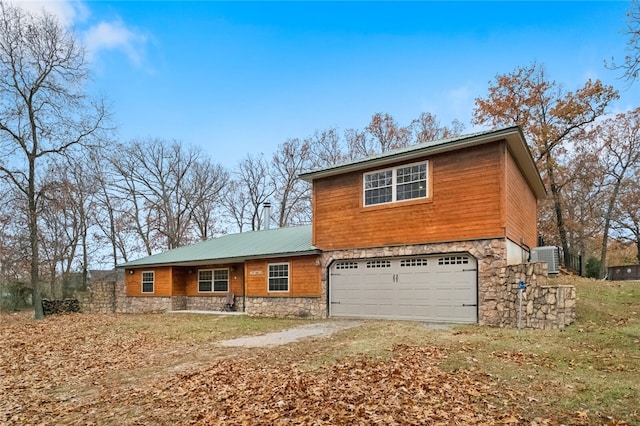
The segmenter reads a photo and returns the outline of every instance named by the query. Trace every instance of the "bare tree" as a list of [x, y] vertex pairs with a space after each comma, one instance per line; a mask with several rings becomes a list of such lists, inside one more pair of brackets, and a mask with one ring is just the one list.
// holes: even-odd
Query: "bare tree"
[[202, 159], [195, 163], [189, 175], [189, 183], [187, 186], [193, 197], [191, 216], [196, 228], [198, 240], [206, 240], [216, 233], [216, 226], [221, 209], [221, 200], [223, 191], [229, 186], [229, 173], [221, 166], [213, 163], [207, 159]]
[[49, 279], [53, 288], [55, 284], [60, 283], [62, 297], [69, 297], [69, 280], [72, 273], [78, 272], [82, 273], [82, 285], [86, 285], [90, 252], [89, 243], [89, 229], [92, 225], [91, 220], [94, 207], [94, 198], [97, 188], [92, 169], [88, 167], [83, 157], [78, 158], [67, 156], [50, 163], [44, 184], [46, 189], [45, 198], [46, 202], [42, 203], [41, 222], [40, 227], [41, 245], [44, 256], [43, 261], [47, 262], [49, 267]]
[[611, 62], [604, 64], [609, 68], [615, 70], [620, 70], [623, 72], [622, 77], [630, 84], [637, 80], [640, 70], [640, 2], [637, 0], [631, 0], [629, 8], [626, 14], [627, 18], [627, 25], [624, 32], [628, 37], [626, 44], [626, 54], [623, 62], [616, 62], [615, 58], [611, 57]]
[[433, 141], [460, 135], [464, 130], [464, 126], [459, 120], [453, 120], [450, 126], [441, 126], [435, 115], [424, 111], [420, 116], [411, 123], [411, 129], [413, 133], [412, 142], [415, 143], [421, 143]]
[[[150, 139], [142, 141], [136, 141], [125, 147], [120, 155], [125, 158], [116, 163], [122, 179], [126, 182], [131, 199], [135, 202], [143, 201], [141, 207], [145, 212], [147, 220], [146, 229], [150, 228], [164, 239], [163, 248], [170, 249], [176, 248], [192, 242], [195, 238], [193, 231], [193, 213], [198, 205], [206, 202], [211, 203], [219, 192], [224, 182], [204, 182], [203, 178], [218, 179], [224, 178], [222, 171], [212, 164], [203, 164], [201, 151], [194, 148], [186, 148], [176, 141], [170, 142], [159, 139]], [[201, 214], [200, 225], [205, 226], [204, 220]], [[148, 241], [148, 249], [152, 249], [152, 242]], [[140, 223], [140, 217], [136, 220]]]
[[[134, 234], [136, 239], [142, 246], [138, 249], [133, 251], [150, 255], [157, 249], [162, 247], [155, 234], [158, 218], [157, 212], [149, 207], [153, 204], [148, 202], [143, 194], [144, 185], [138, 182], [131, 172], [132, 169], [138, 166], [135, 160], [126, 153], [129, 147], [119, 143], [106, 158], [111, 170], [103, 182], [103, 203], [107, 203], [112, 210], [108, 211], [110, 221], [116, 228], [110, 229], [108, 233], [110, 240], [114, 244], [118, 243], [119, 250], [126, 260], [122, 244], [116, 239], [124, 229], [130, 228]], [[114, 260], [116, 259], [114, 246]]]
[[247, 226], [248, 220], [247, 218], [251, 216], [251, 203], [245, 184], [235, 176], [229, 182], [222, 196], [221, 203], [225, 212], [225, 216], [237, 229], [241, 233], [245, 230], [245, 226]]
[[410, 144], [411, 132], [410, 126], [406, 127], [401, 127], [391, 115], [387, 113], [375, 113], [372, 117], [370, 122], [365, 128], [368, 136], [372, 141], [375, 151], [383, 153], [393, 149], [405, 147]]
[[96, 184], [96, 193], [94, 199], [96, 208], [91, 212], [95, 225], [97, 229], [93, 236], [96, 243], [104, 247], [105, 240], [109, 246], [109, 263], [115, 268], [121, 261], [128, 262], [130, 251], [136, 252], [142, 252], [140, 249], [136, 250], [136, 244], [132, 241], [140, 241], [139, 234], [134, 217], [130, 214], [132, 205], [136, 205], [128, 197], [129, 192], [121, 190], [120, 184], [125, 186], [128, 181], [117, 172], [118, 168], [113, 166], [119, 164], [116, 160], [121, 154], [116, 143], [116, 149], [110, 152], [106, 150], [90, 152], [87, 161], [92, 170]]
[[617, 208], [613, 225], [619, 236], [619, 238], [630, 241], [635, 245], [637, 263], [640, 264], [640, 165], [634, 169], [634, 175], [626, 179], [623, 183], [620, 196], [620, 201]]
[[640, 107], [627, 113], [621, 113], [600, 123], [593, 131], [592, 137], [602, 142], [602, 151], [600, 157], [603, 171], [605, 178], [603, 183], [605, 187], [604, 193], [606, 201], [603, 213], [603, 221], [600, 276], [604, 277], [606, 273], [607, 248], [610, 229], [612, 222], [616, 220], [615, 216], [619, 199], [624, 183], [628, 180], [640, 162]]
[[365, 131], [354, 129], [348, 129], [344, 132], [344, 136], [347, 146], [347, 160], [354, 160], [367, 157], [376, 154], [376, 147], [371, 144], [372, 141], [368, 138]]
[[[274, 193], [276, 188], [269, 164], [264, 158], [262, 154], [255, 156], [248, 154], [238, 165], [236, 169], [233, 173], [234, 184], [232, 188], [235, 192], [232, 201], [228, 196], [225, 205], [234, 209], [233, 216], [241, 231], [245, 225], [250, 227], [251, 231], [261, 230], [263, 222], [262, 211], [262, 206]], [[238, 223], [240, 218], [243, 223]]]
[[272, 160], [272, 171], [274, 175], [275, 187], [274, 195], [278, 206], [278, 227], [284, 227], [297, 224], [311, 222], [311, 188], [309, 184], [299, 179], [299, 175], [310, 167], [311, 162], [310, 145], [307, 140], [303, 141], [299, 139], [289, 139], [279, 146]]
[[323, 131], [317, 131], [312, 135], [304, 140], [309, 146], [310, 163], [308, 168], [322, 168], [339, 164], [347, 160], [346, 148], [336, 128], [331, 128]]
[[26, 212], [30, 244], [30, 271], [36, 319], [44, 317], [41, 302], [39, 268], [39, 206], [44, 189], [39, 175], [43, 160], [50, 156], [64, 155], [74, 148], [90, 142], [93, 136], [100, 131], [106, 116], [104, 104], [92, 102], [83, 91], [83, 84], [89, 76], [83, 48], [78, 43], [74, 34], [61, 26], [53, 16], [44, 12], [40, 15], [31, 15], [12, 5], [0, 2], [0, 118], [0, 150], [3, 160], [0, 164], [0, 174], [24, 195], [27, 207]]
[[[567, 214], [567, 219], [566, 223], [569, 245], [576, 249], [576, 253], [584, 257], [593, 256], [597, 249], [596, 240], [602, 229], [601, 211], [603, 180], [600, 165], [600, 149], [593, 143], [583, 143], [577, 141], [567, 150], [572, 152], [572, 156], [562, 170], [565, 182], [563, 186], [564, 204]], [[545, 235], [551, 235], [555, 233], [555, 222], [553, 218], [553, 204], [545, 200], [541, 202], [546, 214], [539, 222], [546, 228], [539, 230]]]

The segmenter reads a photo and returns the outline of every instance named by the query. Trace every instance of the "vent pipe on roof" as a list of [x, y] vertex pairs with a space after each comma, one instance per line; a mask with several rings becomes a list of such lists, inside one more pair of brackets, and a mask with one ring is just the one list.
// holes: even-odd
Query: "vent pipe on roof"
[[264, 202], [263, 207], [264, 205], [263, 215], [264, 213], [264, 230], [269, 230], [270, 228], [270, 213], [271, 203], [269, 202]]

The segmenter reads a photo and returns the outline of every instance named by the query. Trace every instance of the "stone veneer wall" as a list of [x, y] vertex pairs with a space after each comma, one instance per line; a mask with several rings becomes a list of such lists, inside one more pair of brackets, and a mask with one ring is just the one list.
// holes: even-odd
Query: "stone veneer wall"
[[[226, 296], [186, 296], [186, 304], [184, 309], [189, 310], [225, 311]], [[235, 303], [234, 311], [239, 312], [243, 312], [242, 301], [242, 296], [236, 296], [234, 301]]]
[[145, 296], [143, 297], [126, 297], [122, 302], [117, 304], [116, 309], [116, 313], [149, 313], [164, 312], [172, 310], [172, 297], [166, 296]]
[[324, 300], [326, 300], [326, 292], [328, 281], [328, 267], [334, 260], [357, 259], [388, 257], [453, 253], [470, 253], [478, 262], [478, 323], [482, 325], [500, 325], [500, 317], [496, 307], [502, 296], [502, 286], [503, 280], [498, 272], [506, 267], [506, 239], [491, 239], [459, 242], [383, 247], [360, 249], [337, 250], [324, 252], [321, 257], [322, 273], [322, 284]]
[[[322, 278], [322, 293], [320, 297], [248, 297], [236, 296], [236, 311], [243, 311], [242, 303], [247, 314], [253, 316], [327, 318], [327, 280], [328, 266], [335, 260], [454, 253], [468, 253], [475, 257], [478, 263], [478, 324], [506, 327], [517, 327], [519, 301], [518, 296], [518, 284], [522, 279], [528, 287], [523, 293], [523, 309], [522, 326], [528, 328], [561, 329], [575, 320], [576, 293], [573, 286], [547, 286], [546, 263], [541, 263], [506, 266], [506, 240], [493, 239], [466, 242], [446, 243], [332, 251], [323, 253], [321, 258]], [[225, 297], [195, 297], [191, 296], [157, 297], [152, 296], [126, 297], [125, 284], [122, 280], [116, 283], [107, 281], [93, 281], [87, 291], [77, 295], [83, 312], [118, 313], [154, 312], [185, 309], [192, 310], [222, 310]]]
[[89, 284], [86, 291], [80, 291], [75, 294], [80, 304], [80, 308], [82, 312], [101, 313], [111, 313], [115, 312], [116, 306], [116, 287], [117, 283], [113, 281], [106, 281], [92, 280]]
[[575, 321], [576, 295], [575, 286], [563, 285], [553, 286], [547, 285], [547, 264], [543, 262], [507, 266], [501, 272], [504, 281], [503, 290], [503, 301], [496, 306], [500, 314], [500, 326], [507, 327], [518, 327], [519, 297], [519, 281], [525, 282], [526, 289], [522, 291], [522, 310], [521, 327], [526, 328], [549, 329], [561, 329]]
[[326, 318], [327, 314], [326, 301], [326, 297], [246, 297], [246, 313], [251, 316], [286, 317], [311, 318], [317, 319]]

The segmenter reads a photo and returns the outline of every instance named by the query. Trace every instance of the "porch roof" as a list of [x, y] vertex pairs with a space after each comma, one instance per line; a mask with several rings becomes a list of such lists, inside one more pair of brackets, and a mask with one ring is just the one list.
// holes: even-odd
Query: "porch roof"
[[249, 232], [225, 235], [188, 246], [178, 248], [161, 253], [124, 263], [119, 265], [120, 268], [132, 268], [152, 266], [182, 265], [186, 266], [193, 265], [232, 263], [259, 258], [270, 258], [318, 254], [322, 251], [311, 244], [312, 234], [312, 229], [311, 225]]

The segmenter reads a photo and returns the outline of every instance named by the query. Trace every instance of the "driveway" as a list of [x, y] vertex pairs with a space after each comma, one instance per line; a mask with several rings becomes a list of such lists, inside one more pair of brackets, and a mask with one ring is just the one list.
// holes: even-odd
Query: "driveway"
[[284, 330], [256, 336], [243, 337], [219, 342], [218, 345], [225, 347], [244, 347], [248, 348], [257, 347], [269, 347], [282, 345], [294, 342], [311, 337], [327, 337], [339, 331], [360, 326], [362, 322], [354, 321], [328, 321], [324, 322], [309, 324]]

